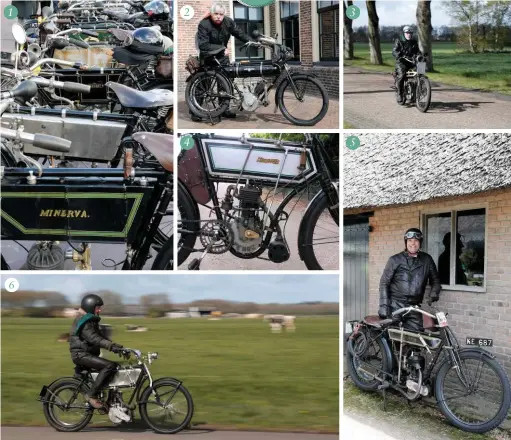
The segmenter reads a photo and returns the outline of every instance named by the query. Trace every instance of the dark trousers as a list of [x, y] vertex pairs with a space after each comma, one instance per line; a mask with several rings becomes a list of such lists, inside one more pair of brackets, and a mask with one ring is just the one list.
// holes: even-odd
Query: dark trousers
[[397, 75], [396, 80], [396, 84], [399, 96], [399, 97], [403, 98], [403, 86], [407, 71], [411, 69], [414, 66], [411, 63], [404, 61], [401, 60], [396, 63], [396, 71]]
[[107, 385], [117, 369], [119, 364], [115, 362], [96, 356], [90, 354], [78, 355], [80, 356], [73, 357], [73, 362], [79, 366], [98, 371], [99, 373], [89, 393], [89, 397], [96, 397], [100, 390]]
[[[414, 312], [407, 314], [403, 319], [403, 325], [405, 329], [418, 332], [423, 331], [423, 323], [422, 314]], [[406, 301], [401, 300], [397, 300], [391, 299], [390, 306], [391, 312], [395, 312], [394, 311], [404, 307], [408, 307], [412, 305], [416, 305], [417, 304], [412, 304]]]

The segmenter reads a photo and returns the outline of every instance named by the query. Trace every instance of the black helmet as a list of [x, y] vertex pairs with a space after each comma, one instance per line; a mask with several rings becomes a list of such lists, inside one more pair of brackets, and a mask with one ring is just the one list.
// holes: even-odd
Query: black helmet
[[167, 3], [163, 1], [159, 0], [153, 0], [144, 6], [145, 11], [151, 19], [162, 20], [168, 20], [170, 13], [170, 9]]
[[85, 296], [84, 296], [81, 301], [81, 307], [85, 312], [94, 314], [94, 311], [97, 306], [103, 306], [103, 301], [101, 297], [95, 294], [89, 294]]
[[404, 235], [404, 239], [405, 247], [408, 239], [412, 239], [414, 238], [419, 240], [420, 242], [420, 247], [422, 247], [423, 239], [423, 235], [421, 230], [417, 228], [409, 228]]
[[133, 39], [132, 43], [126, 48], [129, 50], [145, 54], [156, 55], [163, 53], [164, 49], [163, 35], [161, 34], [160, 30], [154, 27], [143, 27], [134, 31], [132, 35]]

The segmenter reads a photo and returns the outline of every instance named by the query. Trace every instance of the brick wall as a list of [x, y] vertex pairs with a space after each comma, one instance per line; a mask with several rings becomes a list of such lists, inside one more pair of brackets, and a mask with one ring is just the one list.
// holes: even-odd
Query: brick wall
[[[176, 37], [176, 41], [178, 56], [177, 55], [178, 91], [184, 92], [186, 85], [186, 79], [189, 75], [184, 66], [186, 61], [190, 55], [197, 55], [195, 39], [199, 23], [212, 5], [212, 0], [178, 0], [177, 5], [178, 33]], [[195, 12], [194, 17], [190, 20], [183, 20], [180, 15], [181, 6], [188, 5], [193, 7]], [[222, 2], [226, 8], [226, 15], [232, 18], [232, 14], [230, 8], [230, 3], [226, 1]], [[235, 50], [231, 40], [229, 45], [229, 49], [231, 53]]]
[[419, 227], [421, 211], [445, 207], [448, 209], [459, 204], [470, 205], [488, 203], [489, 207], [486, 217], [488, 235], [486, 244], [487, 254], [486, 293], [480, 293], [462, 291], [442, 290], [438, 305], [449, 313], [448, 319], [462, 345], [466, 336], [487, 337], [494, 339], [494, 347], [490, 349], [503, 364], [509, 374], [511, 374], [511, 201], [511, 189], [472, 196], [447, 198], [429, 202], [374, 210], [374, 216], [370, 218], [370, 225], [375, 229], [370, 233], [369, 244], [369, 308], [371, 315], [377, 311], [379, 299], [378, 288], [381, 275], [389, 257], [404, 249], [403, 234], [409, 227]]
[[[300, 58], [302, 66], [307, 67], [312, 67], [313, 60], [312, 47], [312, 25], [311, 14], [313, 10], [316, 13], [315, 9], [316, 3], [307, 1], [301, 1], [299, 10], [300, 42]], [[319, 34], [318, 36], [314, 36], [314, 38], [319, 38]]]

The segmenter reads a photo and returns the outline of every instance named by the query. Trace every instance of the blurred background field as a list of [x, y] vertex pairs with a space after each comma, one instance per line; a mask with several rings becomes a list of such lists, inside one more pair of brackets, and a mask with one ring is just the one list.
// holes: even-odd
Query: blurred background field
[[[296, 316], [296, 332], [271, 333], [268, 323], [261, 318], [180, 319], [129, 317], [103, 317], [101, 323], [111, 325], [113, 330], [112, 339], [125, 346], [145, 351], [157, 351], [161, 357], [150, 367], [153, 377], [172, 376], [182, 380], [192, 394], [196, 407], [193, 423], [244, 428], [296, 429], [338, 432], [339, 418], [339, 323], [338, 316], [322, 316], [312, 317]], [[2, 409], [1, 424], [46, 425], [41, 404], [36, 401], [41, 387], [59, 377], [73, 375], [68, 342], [58, 342], [59, 336], [69, 331], [73, 318], [24, 318], [4, 316], [2, 320]], [[127, 325], [147, 327], [147, 332], [127, 332]], [[106, 417], [94, 416], [93, 422], [109, 421]], [[116, 361], [120, 359], [110, 352], [104, 356]]]

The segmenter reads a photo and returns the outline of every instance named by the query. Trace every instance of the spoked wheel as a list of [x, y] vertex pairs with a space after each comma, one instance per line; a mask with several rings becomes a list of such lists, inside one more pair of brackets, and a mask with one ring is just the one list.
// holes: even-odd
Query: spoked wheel
[[70, 379], [68, 380], [60, 381], [52, 385], [48, 390], [44, 399], [47, 401], [43, 405], [44, 414], [48, 423], [58, 431], [69, 432], [74, 432], [83, 429], [89, 422], [93, 415], [93, 409], [88, 403], [85, 396], [86, 388], [79, 389], [80, 381]]
[[141, 397], [140, 410], [140, 414], [145, 423], [157, 433], [168, 434], [173, 434], [181, 431], [189, 425], [193, 415], [194, 407], [191, 395], [187, 389], [176, 380], [163, 378], [153, 383], [153, 387], [147, 387]]
[[300, 256], [309, 270], [334, 270], [338, 269], [339, 263], [339, 207], [329, 209], [329, 201], [327, 195], [322, 191], [312, 202], [302, 221], [300, 227], [298, 243]]
[[231, 96], [232, 87], [228, 80], [223, 76], [215, 73], [200, 72], [188, 82], [185, 92], [185, 99], [192, 113], [202, 118], [215, 118], [221, 115], [228, 109], [230, 99], [225, 97], [226, 94]]
[[506, 417], [511, 404], [511, 390], [509, 380], [503, 368], [495, 359], [478, 352], [459, 352], [459, 359], [460, 368], [449, 362], [445, 362], [439, 371], [436, 380], [435, 393], [440, 410], [453, 425], [465, 431], [476, 433], [483, 433], [498, 427]]
[[380, 338], [374, 339], [370, 332], [364, 331], [360, 331], [353, 339], [348, 342], [347, 362], [349, 375], [357, 387], [365, 391], [376, 391], [381, 382], [373, 377], [376, 376], [382, 377], [381, 371], [387, 372], [391, 372], [391, 361], [386, 354], [383, 343]]
[[427, 111], [430, 105], [431, 99], [431, 86], [430, 82], [428, 78], [424, 76], [420, 76], [418, 82], [416, 92], [416, 106], [419, 111], [423, 113]]
[[285, 118], [295, 125], [304, 126], [311, 126], [316, 124], [323, 119], [328, 110], [329, 102], [328, 94], [324, 86], [315, 78], [305, 75], [292, 75], [292, 82], [287, 78], [277, 91], [277, 101], [280, 109]]

